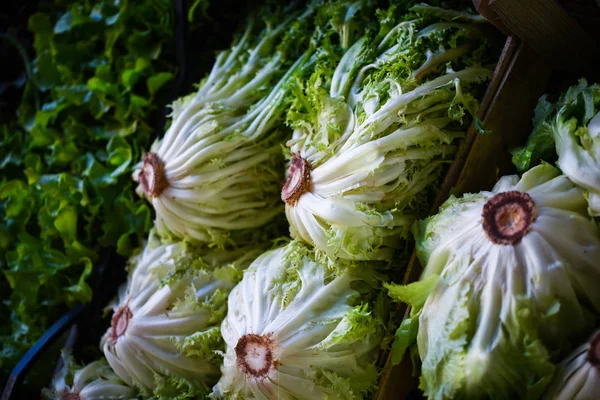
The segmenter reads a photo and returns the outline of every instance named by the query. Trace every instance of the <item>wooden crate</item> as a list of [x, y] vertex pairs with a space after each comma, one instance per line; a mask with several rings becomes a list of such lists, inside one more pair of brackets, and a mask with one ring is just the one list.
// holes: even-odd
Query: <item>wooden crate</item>
[[[531, 130], [531, 120], [534, 109], [550, 78], [551, 66], [525, 43], [515, 36], [509, 36], [481, 104], [479, 117], [484, 123], [485, 130], [491, 130], [491, 134], [480, 134], [471, 126], [444, 180], [437, 198], [429, 212], [434, 215], [450, 194], [460, 195], [465, 193], [491, 189], [499, 177], [513, 171], [509, 149], [523, 144]], [[392, 365], [390, 354], [387, 354], [384, 370], [379, 385], [379, 389], [374, 398], [377, 400], [417, 398], [422, 397], [418, 389], [418, 377], [412, 376], [413, 367], [408, 351], [399, 365]], [[414, 250], [402, 283], [407, 284], [419, 279], [422, 269]], [[397, 314], [407, 316], [410, 310], [405, 304], [399, 304]]]

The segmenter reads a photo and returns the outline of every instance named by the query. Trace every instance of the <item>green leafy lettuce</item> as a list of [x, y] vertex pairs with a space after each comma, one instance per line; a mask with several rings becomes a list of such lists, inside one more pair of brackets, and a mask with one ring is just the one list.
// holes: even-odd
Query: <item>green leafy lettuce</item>
[[170, 0], [88, 2], [82, 1], [47, 3], [28, 20], [34, 38], [35, 58], [31, 63], [33, 73], [25, 89], [17, 120], [0, 127], [0, 291], [2, 298], [0, 306], [0, 367], [5, 374], [41, 334], [69, 305], [91, 300], [92, 292], [87, 282], [96, 264], [102, 261], [102, 249], [115, 248], [120, 254], [129, 255], [151, 227], [151, 209], [137, 197], [129, 177], [134, 161], [140, 158], [140, 149], [147, 146], [166, 100], [165, 88], [172, 82], [177, 70], [174, 64], [174, 11]]
[[571, 87], [554, 103], [549, 102], [546, 96], [542, 97], [536, 109], [534, 120], [534, 129], [525, 146], [513, 152], [513, 163], [521, 170], [525, 170], [541, 160], [554, 161], [558, 154], [558, 165], [566, 176], [585, 190], [585, 194], [589, 204], [589, 213], [593, 216], [600, 216], [600, 85], [596, 84], [590, 85], [583, 78], [578, 84]]

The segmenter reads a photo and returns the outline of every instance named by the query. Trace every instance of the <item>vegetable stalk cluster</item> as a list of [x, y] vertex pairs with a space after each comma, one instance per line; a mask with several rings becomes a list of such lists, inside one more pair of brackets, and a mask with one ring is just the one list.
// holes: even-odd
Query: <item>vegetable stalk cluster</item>
[[[480, 94], [492, 73], [493, 54], [482, 17], [427, 5], [382, 7], [372, 1], [336, 1], [266, 8], [250, 18], [249, 24], [230, 49], [218, 54], [213, 68], [193, 93], [174, 102], [166, 135], [155, 142], [133, 171], [138, 195], [147, 198], [155, 212], [154, 229], [142, 251], [130, 259], [130, 275], [111, 308], [113, 321], [100, 343], [107, 362], [123, 384], [148, 398], [363, 399], [375, 393], [379, 375], [378, 354], [387, 344], [390, 304], [382, 287], [388, 265], [406, 249], [410, 225], [426, 211], [443, 173], [472, 122], [480, 129], [476, 116]], [[274, 224], [286, 213], [291, 238], [272, 246]]]

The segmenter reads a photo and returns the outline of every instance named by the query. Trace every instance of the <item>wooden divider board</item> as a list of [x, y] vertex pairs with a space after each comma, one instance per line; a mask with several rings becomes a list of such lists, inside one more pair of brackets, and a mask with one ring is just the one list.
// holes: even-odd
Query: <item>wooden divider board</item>
[[504, 26], [535, 50], [550, 63], [564, 70], [583, 73], [589, 76], [598, 76], [598, 70], [597, 66], [600, 61], [600, 46], [584, 30], [574, 18], [570, 16], [557, 0], [482, 0], [480, 6], [485, 9], [487, 7], [495, 13]]
[[[486, 130], [492, 130], [491, 134], [479, 134], [471, 126], [459, 151], [444, 180], [438, 196], [431, 209], [431, 214], [436, 213], [440, 206], [451, 194], [460, 195], [464, 193], [491, 189], [499, 177], [512, 171], [510, 149], [524, 143], [531, 130], [531, 118], [539, 97], [543, 94], [551, 72], [551, 66], [528, 46], [515, 37], [508, 37], [492, 78], [481, 103], [479, 114]], [[390, 355], [388, 354], [378, 390], [373, 399], [380, 400], [397, 400], [423, 397], [418, 389], [418, 378], [412, 375], [413, 366], [408, 351], [400, 365], [392, 365]], [[402, 283], [406, 284], [417, 281], [423, 269], [413, 252]], [[407, 316], [410, 310], [405, 304], [400, 304], [397, 311], [399, 315]]]
[[[596, 67], [600, 61], [600, 47], [597, 43], [598, 35], [589, 36], [597, 31], [596, 27], [600, 10], [593, 0], [583, 2], [576, 0], [472, 0], [473, 4], [478, 12], [507, 36], [515, 35], [525, 42], [548, 62], [564, 70], [579, 73], [583, 72], [589, 77], [600, 77], [600, 73]], [[578, 15], [579, 21], [570, 14], [567, 9], [574, 9], [577, 4], [589, 11], [589, 16]], [[579, 23], [585, 23], [587, 31]]]

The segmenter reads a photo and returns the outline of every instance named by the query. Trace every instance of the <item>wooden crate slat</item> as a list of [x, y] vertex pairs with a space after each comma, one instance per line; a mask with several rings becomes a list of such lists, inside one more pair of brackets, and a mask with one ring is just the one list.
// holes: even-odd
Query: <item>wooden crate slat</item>
[[477, 12], [484, 17], [505, 35], [509, 37], [513, 34], [504, 24], [500, 18], [490, 6], [489, 4], [489, 0], [472, 0], [473, 4]]
[[[548, 62], [555, 66], [568, 71], [573, 71], [590, 75], [598, 75], [597, 66], [600, 59], [600, 48], [597, 44], [584, 30], [561, 6], [556, 0], [484, 0], [477, 3], [489, 3], [488, 7], [494, 12], [487, 15], [497, 15], [502, 22], [511, 32], [519, 37]], [[484, 5], [479, 6], [489, 12]]]
[[522, 43], [516, 53], [488, 111], [484, 119], [485, 128], [491, 130], [492, 134], [478, 136], [470, 152], [469, 156], [454, 188], [455, 194], [459, 194], [491, 189], [499, 177], [513, 170], [509, 150], [523, 143], [532, 129], [531, 121], [534, 109], [540, 96], [543, 94], [551, 73], [551, 67], [530, 47], [526, 43]]
[[[476, 131], [473, 124], [471, 124], [459, 149], [452, 164], [449, 168], [441, 185], [438, 193], [430, 208], [430, 214], [436, 213], [442, 203], [448, 198], [460, 175], [464, 169], [467, 158], [479, 134]], [[494, 72], [482, 99], [478, 113], [478, 117], [483, 121], [502, 81], [520, 43], [520, 39], [513, 37], [508, 37], [495, 68]]]

